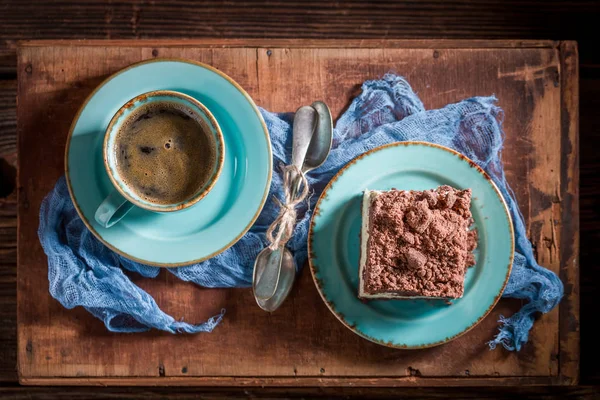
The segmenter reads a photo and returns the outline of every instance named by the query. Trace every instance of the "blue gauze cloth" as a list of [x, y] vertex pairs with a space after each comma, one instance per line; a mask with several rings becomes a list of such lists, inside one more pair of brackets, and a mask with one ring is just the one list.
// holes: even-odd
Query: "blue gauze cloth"
[[[310, 207], [302, 206], [294, 236], [288, 244], [299, 267], [303, 266], [307, 258], [307, 236], [311, 212], [321, 192], [336, 172], [354, 157], [383, 144], [399, 141], [428, 141], [455, 149], [475, 162], [490, 175], [504, 196], [512, 216], [516, 238], [516, 251], [511, 276], [502, 296], [527, 300], [526, 304], [514, 315], [500, 320], [500, 332], [490, 343], [491, 349], [500, 343], [508, 350], [518, 350], [527, 340], [537, 312], [546, 313], [558, 304], [563, 294], [563, 285], [554, 273], [538, 265], [534, 258], [531, 244], [527, 238], [523, 219], [512, 191], [507, 184], [500, 157], [504, 136], [501, 128], [502, 111], [496, 104], [496, 97], [473, 97], [437, 110], [425, 110], [424, 105], [403, 78], [389, 74], [378, 80], [365, 81], [361, 93], [337, 122], [331, 154], [324, 165], [308, 174], [308, 179], [314, 194], [309, 198]], [[225, 310], [205, 322], [195, 325], [176, 320], [160, 310], [153, 298], [129, 279], [121, 267], [150, 278], [157, 276], [160, 269], [135, 263], [112, 252], [88, 231], [74, 209], [63, 176], [43, 202], [40, 211], [39, 239], [48, 257], [50, 294], [68, 308], [82, 306], [105, 323], [109, 331], [138, 332], [154, 328], [172, 332], [211, 332], [222, 318]], [[234, 246], [211, 259], [195, 265], [167, 270], [184, 281], [190, 281], [205, 287], [247, 287], [251, 285], [253, 263], [256, 256], [267, 244], [265, 232], [278, 213], [276, 203], [269, 199], [255, 224]], [[274, 166], [279, 170], [280, 166], [290, 163], [293, 114], [275, 114], [261, 110], [271, 136]], [[282, 178], [274, 172], [269, 194], [283, 200]]]

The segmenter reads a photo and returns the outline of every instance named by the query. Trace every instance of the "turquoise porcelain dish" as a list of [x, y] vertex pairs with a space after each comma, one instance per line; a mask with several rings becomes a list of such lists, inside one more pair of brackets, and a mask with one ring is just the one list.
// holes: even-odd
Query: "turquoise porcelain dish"
[[[73, 121], [66, 145], [65, 166], [68, 188], [78, 213], [90, 231], [112, 250], [128, 258], [145, 264], [164, 267], [172, 267], [192, 264], [215, 256], [235, 243], [252, 225], [261, 211], [268, 194], [272, 171], [271, 145], [267, 129], [259, 110], [246, 92], [233, 80], [221, 72], [207, 65], [192, 61], [173, 59], [156, 59], [135, 64], [109, 77], [86, 100]], [[135, 207], [117, 224], [109, 228], [102, 227], [93, 219], [96, 209], [114, 188], [106, 172], [103, 157], [104, 134], [112, 118], [122, 105], [140, 94], [159, 90], [172, 90], [192, 97], [204, 105], [214, 117], [222, 131], [225, 157], [219, 177], [208, 194], [191, 207], [170, 213], [159, 213]]]
[[[376, 343], [391, 347], [413, 349], [430, 347], [446, 343], [471, 329], [487, 315], [498, 301], [509, 278], [514, 254], [514, 235], [509, 211], [500, 193], [487, 174], [464, 156], [448, 148], [424, 142], [399, 142], [376, 148], [356, 158], [339, 171], [323, 192], [315, 208], [309, 233], [309, 262], [312, 275], [321, 296], [334, 315], [347, 327], [357, 334]], [[445, 300], [378, 300], [362, 301], [358, 299], [358, 277], [362, 194], [365, 189], [384, 190], [395, 188], [401, 190], [421, 190], [434, 188], [445, 184], [461, 189], [471, 188], [473, 195], [471, 209], [479, 235], [475, 266], [469, 269], [466, 275], [464, 296], [448, 305]]]

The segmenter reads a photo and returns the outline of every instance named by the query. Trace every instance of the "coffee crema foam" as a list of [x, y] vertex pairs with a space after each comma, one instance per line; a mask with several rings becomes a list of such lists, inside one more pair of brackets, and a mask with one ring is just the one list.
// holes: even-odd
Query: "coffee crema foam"
[[114, 147], [117, 172], [124, 184], [140, 198], [155, 204], [165, 205], [176, 204], [190, 199], [204, 187], [212, 175], [216, 161], [216, 141], [207, 123], [187, 106], [172, 102], [159, 102], [141, 106], [130, 114], [117, 133]]

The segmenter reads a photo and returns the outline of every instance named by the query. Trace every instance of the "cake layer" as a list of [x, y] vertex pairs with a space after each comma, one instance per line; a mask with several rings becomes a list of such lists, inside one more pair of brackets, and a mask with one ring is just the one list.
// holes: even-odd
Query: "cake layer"
[[464, 290], [464, 277], [467, 268], [475, 263], [472, 252], [476, 246], [476, 231], [468, 231], [472, 221], [470, 210], [471, 190], [458, 190], [448, 186], [442, 186], [434, 190], [416, 191], [365, 191], [362, 210], [363, 218], [361, 233], [361, 252], [359, 274], [359, 298], [441, 298], [452, 299], [462, 297]]

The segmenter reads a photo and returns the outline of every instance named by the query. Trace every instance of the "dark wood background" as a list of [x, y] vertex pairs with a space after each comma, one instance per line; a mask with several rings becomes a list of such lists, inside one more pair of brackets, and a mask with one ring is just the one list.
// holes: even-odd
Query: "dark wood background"
[[[258, 2], [180, 1], [165, 2], [136, 0], [126, 1], [50, 1], [0, 0], [0, 398], [63, 398], [68, 395], [79, 398], [100, 397], [162, 398], [177, 393], [177, 398], [231, 395], [233, 391], [161, 388], [112, 388], [103, 390], [95, 388], [20, 388], [16, 382], [16, 195], [14, 191], [16, 172], [16, 42], [21, 39], [210, 38], [364, 38], [565, 39], [578, 41], [580, 58], [581, 222], [581, 386], [576, 388], [476, 388], [379, 390], [370, 394], [380, 396], [404, 396], [409, 398], [482, 397], [510, 398], [518, 394], [535, 398], [574, 397], [600, 397], [600, 367], [596, 361], [600, 355], [592, 322], [599, 302], [596, 297], [600, 268], [596, 261], [600, 254], [600, 247], [596, 243], [600, 238], [599, 218], [600, 210], [600, 176], [595, 175], [600, 165], [600, 154], [595, 145], [600, 137], [600, 55], [595, 39], [600, 13], [600, 1], [504, 1], [500, 0], [383, 2], [348, 1], [331, 3], [325, 1], [305, 2], [272, 1], [265, 5]], [[324, 395], [365, 395], [365, 390], [310, 390], [272, 389], [267, 392], [252, 389], [236, 391], [239, 395], [295, 396]]]

